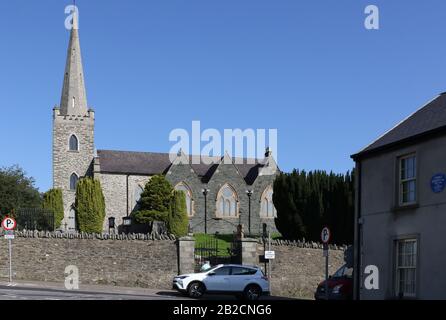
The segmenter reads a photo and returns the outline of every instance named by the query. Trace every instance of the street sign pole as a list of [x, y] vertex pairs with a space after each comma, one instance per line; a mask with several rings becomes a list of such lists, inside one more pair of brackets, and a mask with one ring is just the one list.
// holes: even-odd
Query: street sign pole
[[325, 286], [326, 298], [328, 301], [329, 297], [328, 286], [328, 282], [329, 274], [328, 276], [329, 270], [328, 272], [329, 260], [329, 255], [328, 244], [324, 244], [325, 258]]
[[13, 240], [9, 239], [8, 241], [9, 251], [9, 282], [11, 285], [12, 281], [12, 245], [11, 241]]
[[[271, 259], [268, 259], [268, 282], [270, 295], [272, 295], [271, 290]], [[271, 241], [270, 230], [268, 230], [268, 251], [271, 251]]]
[[329, 273], [328, 269], [329, 265], [329, 248], [328, 244], [331, 238], [331, 233], [328, 227], [324, 227], [321, 232], [321, 240], [323, 244], [323, 255], [325, 258], [325, 289], [326, 299], [329, 300], [329, 290], [328, 285]]

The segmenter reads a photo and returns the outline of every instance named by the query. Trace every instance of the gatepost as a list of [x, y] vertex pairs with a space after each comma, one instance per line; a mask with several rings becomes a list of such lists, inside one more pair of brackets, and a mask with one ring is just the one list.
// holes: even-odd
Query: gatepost
[[257, 249], [258, 241], [255, 239], [248, 238], [244, 238], [240, 240], [241, 246], [241, 263], [245, 265], [257, 265], [258, 263], [258, 258]]
[[195, 251], [195, 238], [187, 236], [186, 237], [182, 237], [178, 239], [178, 274], [193, 273], [195, 268], [195, 255], [194, 257]]

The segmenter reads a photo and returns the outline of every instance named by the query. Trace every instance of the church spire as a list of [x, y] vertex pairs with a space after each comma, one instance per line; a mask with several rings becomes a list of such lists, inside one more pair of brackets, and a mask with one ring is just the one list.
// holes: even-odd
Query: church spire
[[62, 94], [60, 106], [60, 115], [86, 115], [88, 111], [86, 92], [84, 82], [84, 78], [80, 46], [79, 35], [78, 12], [75, 8], [73, 12], [73, 20], [67, 56]]

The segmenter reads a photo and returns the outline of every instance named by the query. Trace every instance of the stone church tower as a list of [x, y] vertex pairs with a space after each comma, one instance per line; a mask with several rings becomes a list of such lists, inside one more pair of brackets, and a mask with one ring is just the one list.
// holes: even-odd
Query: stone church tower
[[94, 140], [94, 111], [88, 108], [81, 55], [77, 15], [73, 14], [73, 22], [68, 49], [60, 106], [53, 108], [53, 187], [61, 189], [63, 193], [64, 211], [64, 217], [61, 228], [70, 231], [75, 231], [75, 212], [73, 208], [75, 200], [75, 190], [78, 179], [91, 174], [92, 161], [95, 153]]

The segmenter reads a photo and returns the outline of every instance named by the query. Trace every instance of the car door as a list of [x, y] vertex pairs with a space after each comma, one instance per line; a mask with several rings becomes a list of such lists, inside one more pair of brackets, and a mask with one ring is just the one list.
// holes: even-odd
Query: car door
[[230, 278], [229, 280], [230, 275], [231, 267], [227, 266], [222, 266], [222, 267], [215, 269], [209, 273], [208, 274], [203, 280], [204, 285], [205, 284], [207, 291], [230, 291], [229, 285], [230, 283]]
[[230, 291], [236, 292], [240, 292], [243, 291], [248, 284], [253, 282], [253, 275], [258, 271], [256, 270], [251, 268], [241, 267], [236, 267], [234, 266], [233, 265], [229, 283]]

